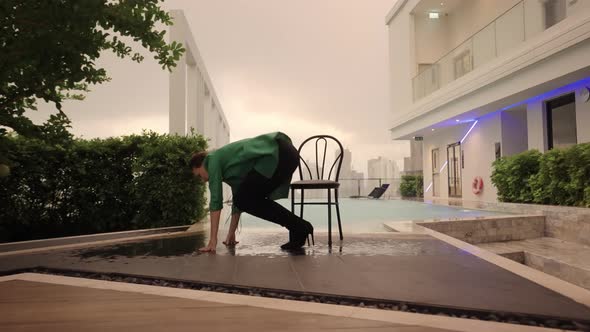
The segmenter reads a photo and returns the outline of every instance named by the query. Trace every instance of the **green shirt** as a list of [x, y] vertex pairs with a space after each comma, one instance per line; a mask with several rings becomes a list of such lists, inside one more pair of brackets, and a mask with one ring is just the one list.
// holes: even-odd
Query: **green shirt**
[[[207, 171], [209, 176], [210, 202], [209, 207], [211, 211], [221, 210], [223, 203], [223, 196], [222, 181], [230, 186], [232, 190], [232, 195], [236, 194], [244, 178], [251, 170], [255, 170], [262, 175], [268, 178], [272, 177], [278, 165], [278, 145], [276, 139], [280, 139], [291, 143], [291, 139], [283, 133], [279, 132], [275, 132], [231, 143], [209, 153], [204, 160], [204, 166]], [[269, 198], [274, 199], [284, 198], [288, 197], [289, 189], [291, 178], [289, 178], [270, 194]], [[232, 205], [232, 213], [237, 213], [236, 205]]]

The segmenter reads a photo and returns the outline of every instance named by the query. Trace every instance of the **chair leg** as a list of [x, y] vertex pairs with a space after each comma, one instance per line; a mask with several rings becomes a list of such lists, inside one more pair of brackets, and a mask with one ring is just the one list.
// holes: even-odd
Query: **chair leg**
[[331, 199], [331, 189], [328, 189], [328, 227], [329, 235], [328, 244], [330, 248], [332, 246], [331, 227], [331, 204], [332, 206]]
[[303, 218], [304, 202], [304, 189], [301, 189], [301, 198], [300, 202], [301, 200], [300, 209], [300, 217]]
[[335, 189], [335, 201], [337, 217], [338, 224], [340, 237], [341, 242], [343, 239], [343, 235], [342, 230], [340, 213], [339, 208], [339, 204], [338, 189]]
[[[300, 213], [300, 217], [303, 219], [304, 200], [304, 189], [301, 189], [301, 196]], [[307, 243], [309, 247], [310, 245], [309, 235], [307, 238]]]
[[294, 206], [295, 208], [295, 192], [294, 188], [291, 188], [291, 212], [294, 213], [295, 213]]

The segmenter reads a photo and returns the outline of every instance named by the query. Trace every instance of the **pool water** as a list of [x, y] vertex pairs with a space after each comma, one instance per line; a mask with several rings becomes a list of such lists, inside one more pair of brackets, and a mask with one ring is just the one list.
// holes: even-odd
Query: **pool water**
[[[481, 210], [471, 210], [446, 206], [436, 205], [419, 202], [399, 200], [341, 199], [340, 204], [341, 217], [343, 230], [348, 233], [384, 232], [388, 231], [383, 227], [383, 222], [461, 218], [478, 217], [507, 214]], [[305, 205], [303, 218], [313, 224], [316, 231], [325, 232], [328, 228], [328, 213], [326, 205]], [[262, 231], [277, 231], [283, 227], [244, 213], [241, 219], [241, 230], [246, 232], [251, 230]], [[336, 208], [332, 208], [332, 230], [337, 232]], [[290, 200], [284, 199], [276, 201], [290, 210]], [[295, 212], [299, 214], [299, 206], [295, 206]]]

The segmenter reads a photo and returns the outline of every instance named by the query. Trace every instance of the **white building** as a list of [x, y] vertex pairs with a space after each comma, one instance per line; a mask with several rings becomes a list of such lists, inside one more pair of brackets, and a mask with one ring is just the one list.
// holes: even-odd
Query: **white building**
[[[468, 200], [496, 201], [496, 188], [490, 183], [491, 165], [496, 158], [514, 154], [530, 149], [545, 150], [590, 141], [590, 104], [589, 100], [590, 73], [590, 0], [399, 0], [385, 19], [389, 30], [392, 122], [391, 133], [393, 139], [410, 139], [423, 136], [423, 167], [426, 198], [455, 196]], [[473, 179], [479, 176], [484, 180], [484, 190], [477, 195], [472, 192]]]
[[182, 43], [186, 51], [171, 73], [169, 79], [169, 133], [174, 134], [185, 135], [193, 130], [209, 139], [209, 149], [215, 149], [229, 143], [230, 129], [206, 68], [183, 12], [179, 10], [172, 10], [171, 13], [174, 23], [170, 28], [170, 41], [176, 41]]

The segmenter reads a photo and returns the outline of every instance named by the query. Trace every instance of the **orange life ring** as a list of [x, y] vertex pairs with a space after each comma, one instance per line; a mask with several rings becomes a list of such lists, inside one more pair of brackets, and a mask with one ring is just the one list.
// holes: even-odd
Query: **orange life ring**
[[477, 195], [481, 193], [483, 189], [484, 184], [483, 183], [483, 179], [479, 176], [475, 176], [472, 183], [472, 192]]

